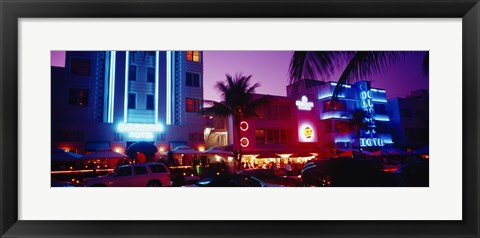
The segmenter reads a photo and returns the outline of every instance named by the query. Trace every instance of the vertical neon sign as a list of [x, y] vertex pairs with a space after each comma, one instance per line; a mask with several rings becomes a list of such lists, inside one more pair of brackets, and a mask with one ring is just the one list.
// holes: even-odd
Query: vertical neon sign
[[358, 83], [360, 102], [360, 108], [368, 114], [364, 119], [367, 124], [367, 128], [362, 130], [361, 131], [361, 136], [359, 140], [360, 147], [385, 146], [384, 145], [383, 139], [375, 137], [376, 133], [375, 114], [373, 100], [373, 94], [370, 89], [369, 85], [366, 81], [362, 81]]

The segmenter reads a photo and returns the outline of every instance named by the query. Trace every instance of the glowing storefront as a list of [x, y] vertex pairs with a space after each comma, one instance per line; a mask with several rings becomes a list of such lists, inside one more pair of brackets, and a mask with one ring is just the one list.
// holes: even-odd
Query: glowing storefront
[[[239, 140], [244, 154], [249, 158], [271, 152], [279, 154], [283, 157], [287, 157], [292, 154], [306, 154], [313, 153], [319, 156], [331, 156], [339, 152], [351, 149], [378, 150], [384, 147], [390, 147], [393, 143], [389, 125], [390, 119], [386, 111], [387, 101], [385, 89], [371, 88], [369, 82], [362, 81], [349, 85], [343, 85], [339, 93], [337, 100], [331, 101], [336, 86], [336, 82], [324, 82], [309, 80], [303, 80], [287, 86], [287, 97], [271, 96], [271, 103], [258, 112], [260, 118], [246, 119], [239, 139], [234, 136], [233, 140]], [[356, 111], [363, 111], [365, 116], [358, 132], [352, 129], [352, 114]], [[229, 132], [232, 133], [231, 126]]]

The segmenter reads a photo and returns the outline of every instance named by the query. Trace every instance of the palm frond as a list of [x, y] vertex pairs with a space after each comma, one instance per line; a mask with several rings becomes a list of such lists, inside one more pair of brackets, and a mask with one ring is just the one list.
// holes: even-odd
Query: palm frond
[[212, 103], [214, 104], [210, 107], [208, 107], [200, 109], [199, 113], [202, 115], [208, 116], [225, 117], [232, 114], [232, 109], [223, 103], [215, 102]]
[[346, 58], [348, 58], [354, 53], [349, 51], [296, 51], [293, 55], [290, 64], [289, 68], [290, 84], [303, 79], [325, 80], [329, 78], [335, 71], [335, 69], [342, 65]]
[[250, 118], [254, 117], [259, 118], [258, 114], [257, 113], [258, 109], [259, 109], [264, 106], [271, 102], [271, 97], [267, 95], [266, 95], [252, 101], [245, 107], [244, 111], [244, 115], [246, 118]]

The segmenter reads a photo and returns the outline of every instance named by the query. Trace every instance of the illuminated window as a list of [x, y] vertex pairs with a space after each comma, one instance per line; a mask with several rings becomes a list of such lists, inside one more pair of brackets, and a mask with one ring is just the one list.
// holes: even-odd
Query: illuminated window
[[154, 83], [155, 81], [155, 73], [154, 68], [148, 67], [147, 70], [147, 82], [151, 82]]
[[134, 93], [129, 93], [128, 96], [128, 109], [136, 109], [136, 94]]
[[346, 105], [345, 101], [333, 101], [333, 108], [331, 108], [331, 101], [329, 100], [327, 101], [325, 101], [324, 104], [323, 110], [324, 112], [331, 111], [345, 111], [346, 109]]
[[186, 86], [193, 87], [200, 87], [200, 74], [198, 73], [186, 72]]
[[69, 92], [69, 103], [70, 105], [81, 106], [88, 106], [88, 97], [89, 91], [86, 89], [70, 89]]
[[146, 108], [148, 110], [154, 110], [154, 95], [147, 95]]
[[198, 51], [186, 51], [186, 59], [187, 61], [200, 62], [200, 52]]
[[200, 109], [200, 99], [194, 98], [186, 98], [186, 111], [189, 112], [198, 112]]
[[83, 59], [73, 58], [71, 61], [71, 74], [85, 76], [89, 76], [90, 74], [90, 60], [88, 59]]
[[259, 130], [255, 130], [256, 143], [259, 144], [265, 144], [265, 130], [261, 129], [257, 129]]
[[137, 67], [134, 65], [129, 65], [129, 80], [134, 81], [136, 80], [137, 76]]
[[291, 142], [291, 130], [287, 129], [259, 129], [255, 130], [256, 143], [259, 144], [287, 144]]

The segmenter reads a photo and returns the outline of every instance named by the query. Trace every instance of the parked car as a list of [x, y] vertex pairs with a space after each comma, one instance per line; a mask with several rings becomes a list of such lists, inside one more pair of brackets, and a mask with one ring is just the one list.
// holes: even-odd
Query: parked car
[[172, 186], [178, 187], [181, 186], [192, 184], [200, 180], [200, 177], [192, 166], [175, 166], [173, 167], [169, 167], [171, 179], [173, 183]]
[[78, 187], [78, 185], [72, 182], [66, 181], [61, 181], [53, 179], [51, 181], [51, 187]]
[[199, 181], [192, 185], [188, 185], [183, 187], [278, 187], [278, 186], [266, 183], [258, 179], [248, 175], [242, 174], [219, 174], [221, 175], [205, 178]]
[[299, 177], [297, 176], [291, 176], [287, 175], [287, 171], [283, 169], [271, 170], [273, 169], [247, 169], [239, 172], [241, 174], [249, 175], [270, 184], [275, 184], [285, 186], [295, 187], [300, 186], [301, 182]]
[[103, 176], [93, 178], [89, 178], [84, 180], [84, 185], [88, 187], [135, 187], [143, 187], [145, 186], [152, 187], [171, 186], [170, 174], [168, 168], [164, 165], [160, 163], [144, 163], [142, 164], [134, 164], [119, 166], [113, 173]]
[[302, 170], [302, 186], [325, 186], [348, 187], [373, 187], [396, 186], [395, 182], [391, 175], [383, 172], [374, 160], [368, 159], [337, 158], [335, 159], [327, 159], [311, 161], [305, 164], [304, 168]]

